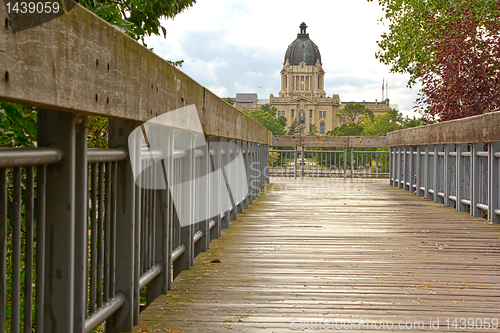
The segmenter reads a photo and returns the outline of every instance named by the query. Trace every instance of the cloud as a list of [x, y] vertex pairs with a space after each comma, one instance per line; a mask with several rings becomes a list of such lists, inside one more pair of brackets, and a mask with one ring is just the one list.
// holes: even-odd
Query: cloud
[[280, 89], [280, 74], [283, 64], [283, 57], [288, 46], [297, 36], [299, 23], [307, 22], [309, 36], [319, 47], [325, 72], [325, 89], [328, 95], [339, 94], [342, 100], [373, 101], [382, 97], [381, 87], [383, 78], [389, 79], [389, 96], [392, 104], [398, 104], [401, 112], [410, 115], [418, 90], [405, 88], [409, 76], [389, 74], [389, 67], [378, 62], [374, 55], [378, 50], [377, 41], [386, 28], [377, 21], [383, 14], [378, 4], [361, 0], [319, 0], [305, 7], [303, 1], [234, 0], [198, 0], [195, 6], [180, 14], [173, 20], [168, 20], [164, 23], [167, 29], [167, 39], [152, 37], [147, 39], [148, 45], [154, 47], [154, 52], [168, 60], [185, 60], [182, 70], [196, 81], [210, 89], [220, 97], [234, 96], [239, 92], [257, 92], [260, 98], [269, 98], [270, 94], [277, 95]]

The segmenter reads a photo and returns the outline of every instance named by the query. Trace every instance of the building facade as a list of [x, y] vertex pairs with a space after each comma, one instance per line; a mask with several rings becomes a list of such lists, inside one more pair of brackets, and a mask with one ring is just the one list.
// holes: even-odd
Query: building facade
[[[311, 125], [315, 125], [316, 129], [320, 134], [324, 134], [338, 126], [342, 125], [342, 119], [336, 115], [348, 103], [341, 103], [338, 93], [327, 98], [324, 88], [324, 82], [325, 72], [322, 66], [321, 57], [318, 46], [311, 40], [306, 32], [307, 27], [305, 23], [301, 23], [297, 37], [288, 47], [285, 54], [283, 68], [281, 72], [281, 88], [277, 97], [271, 94], [269, 104], [277, 108], [277, 116], [286, 116], [288, 128], [296, 118], [299, 123], [299, 128], [304, 135], [309, 133]], [[389, 100], [387, 99], [383, 102], [357, 102], [366, 106], [373, 111], [375, 115], [386, 113], [389, 109]]]

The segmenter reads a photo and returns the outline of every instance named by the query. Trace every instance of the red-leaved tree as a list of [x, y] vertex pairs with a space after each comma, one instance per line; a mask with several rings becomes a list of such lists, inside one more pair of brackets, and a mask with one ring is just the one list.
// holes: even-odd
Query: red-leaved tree
[[[421, 114], [424, 122], [429, 123], [438, 122], [467, 117], [500, 110], [500, 16], [492, 14], [485, 20], [479, 20], [478, 15], [471, 10], [470, 5], [447, 9], [454, 15], [444, 15], [453, 19], [442, 20], [440, 15], [429, 16], [433, 30], [433, 42], [426, 45], [432, 52], [433, 58], [429, 63], [418, 63], [419, 77], [423, 87], [416, 107]], [[497, 1], [497, 14], [500, 13], [500, 5]]]

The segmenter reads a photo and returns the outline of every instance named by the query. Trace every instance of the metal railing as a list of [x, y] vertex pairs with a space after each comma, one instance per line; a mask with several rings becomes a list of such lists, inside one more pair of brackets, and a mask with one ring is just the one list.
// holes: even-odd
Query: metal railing
[[271, 176], [290, 177], [351, 177], [385, 177], [389, 175], [389, 151], [379, 151], [355, 150], [355, 148], [322, 148], [314, 150], [310, 149], [309, 150], [303, 149], [299, 150], [293, 146], [293, 150], [273, 149], [269, 150], [269, 173]]
[[[160, 294], [167, 291], [172, 280], [183, 270], [190, 267], [196, 254], [207, 249], [209, 244], [259, 193], [268, 181], [263, 170], [268, 147], [257, 144], [212, 137], [209, 141], [210, 151], [195, 151], [193, 160], [188, 159], [189, 151], [176, 149], [170, 161], [166, 161], [167, 169], [176, 179], [186, 169], [192, 169], [196, 176], [192, 195], [194, 202], [184, 202], [194, 209], [202, 209], [204, 200], [218, 201], [219, 196], [209, 196], [208, 185], [223, 183], [217, 174], [207, 174], [205, 187], [200, 176], [203, 169], [210, 169], [214, 160], [226, 167], [224, 144], [234, 143], [235, 149], [228, 154], [242, 156], [243, 165], [235, 165], [250, 171], [245, 179], [232, 179], [231, 184], [245, 185], [245, 188], [234, 187], [234, 205], [225, 212], [189, 226], [180, 226], [172, 196], [183, 196], [180, 192], [135, 186], [133, 177], [124, 177], [123, 170], [131, 167], [126, 149], [88, 149], [83, 159], [76, 159], [69, 180], [59, 173], [60, 163], [68, 160], [66, 151], [54, 148], [0, 148], [0, 221], [2, 225], [0, 255], [1, 291], [0, 320], [11, 332], [28, 331], [50, 331], [46, 322], [52, 320], [46, 311], [46, 303], [52, 301], [62, 275], [73, 275], [73, 294], [71, 298], [74, 331], [90, 332], [106, 320], [107, 332], [125, 330], [117, 327], [119, 315], [128, 316], [127, 321], [130, 325], [137, 320], [140, 309], [140, 290], [146, 287], [146, 306]], [[73, 194], [78, 199], [73, 211], [75, 230], [69, 229], [65, 238], [54, 236], [54, 222], [65, 223], [58, 215], [58, 210], [67, 206], [53, 206], [48, 198], [60, 198], [61, 183], [73, 183]], [[141, 174], [141, 185], [154, 183], [159, 171], [159, 162], [165, 157], [162, 151], [145, 152], [141, 153], [141, 163], [146, 166]], [[67, 252], [69, 264], [66, 272], [58, 271], [51, 275], [56, 252]], [[228, 169], [227, 178], [245, 175]], [[122, 221], [124, 209], [127, 214], [128, 224]], [[11, 270], [7, 271], [6, 261], [11, 262]], [[10, 310], [10, 317], [6, 317], [6, 309]], [[10, 280], [10, 292], [6, 286]], [[30, 315], [34, 310], [35, 318]]]
[[[448, 207], [453, 207], [462, 212], [467, 212], [476, 217], [486, 217], [490, 222], [499, 223], [500, 211], [500, 142], [495, 139], [498, 135], [499, 113], [493, 113], [480, 116], [427, 126], [412, 131], [415, 133], [402, 132], [389, 135], [389, 141], [394, 140], [391, 149], [390, 174], [390, 183], [394, 186], [442, 204]], [[429, 139], [429, 133], [442, 133], [439, 137]], [[462, 126], [468, 127], [468, 132], [457, 130]], [[473, 133], [476, 137], [470, 136], [465, 136], [469, 133]], [[418, 144], [427, 141], [431, 144]], [[400, 142], [407, 144], [402, 145], [396, 145]], [[417, 145], [408, 144], [414, 141]], [[449, 143], [453, 140], [458, 143]]]

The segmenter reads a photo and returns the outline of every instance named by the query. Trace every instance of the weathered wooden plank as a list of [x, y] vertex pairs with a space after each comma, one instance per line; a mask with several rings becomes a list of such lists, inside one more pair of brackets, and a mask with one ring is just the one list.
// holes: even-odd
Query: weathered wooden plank
[[269, 144], [271, 139], [270, 132], [253, 120], [220, 99], [185, 74], [81, 6], [77, 4], [69, 13], [42, 25], [15, 34], [3, 25], [7, 18], [5, 6], [0, 6], [0, 20], [2, 24], [0, 31], [0, 100], [14, 102], [57, 110], [143, 122], [169, 111], [185, 106], [195, 104], [206, 135], [216, 136]]
[[500, 141], [500, 112], [493, 112], [477, 116], [429, 125], [392, 132], [387, 134], [387, 142], [388, 146], [418, 145], [435, 144], [462, 143], [476, 143]]
[[272, 146], [295, 147], [366, 147], [386, 147], [386, 137], [341, 136], [273, 136], [272, 141]]
[[301, 143], [303, 147], [347, 147], [349, 142], [349, 137], [322, 136], [302, 136], [301, 139]]
[[382, 147], [386, 147], [386, 137], [381, 136], [377, 137], [354, 136], [353, 136], [349, 136], [349, 147], [372, 147], [377, 148]]
[[[209, 250], [195, 259], [195, 265], [178, 277], [168, 295], [162, 296], [142, 313], [138, 329], [189, 332], [227, 332], [232, 331], [255, 332], [290, 332], [292, 319], [320, 321], [326, 318], [341, 320], [364, 318], [374, 321], [384, 319], [394, 323], [425, 320], [425, 330], [430, 331], [429, 320], [452, 318], [500, 318], [500, 225], [486, 225], [486, 220], [480, 219], [408, 193], [388, 185], [386, 180], [357, 180], [352, 182], [330, 179], [310, 179], [288, 180], [274, 179], [261, 196], [223, 232], [222, 237], [213, 241]], [[463, 330], [440, 326], [440, 331], [459, 332]], [[375, 330], [359, 328], [355, 331], [370, 332]], [[210, 263], [214, 259], [219, 259], [222, 263]]]
[[292, 135], [290, 136], [286, 135], [282, 136], [274, 135], [272, 139], [272, 145], [274, 146], [289, 147], [300, 147], [301, 145], [301, 136], [296, 136]]

